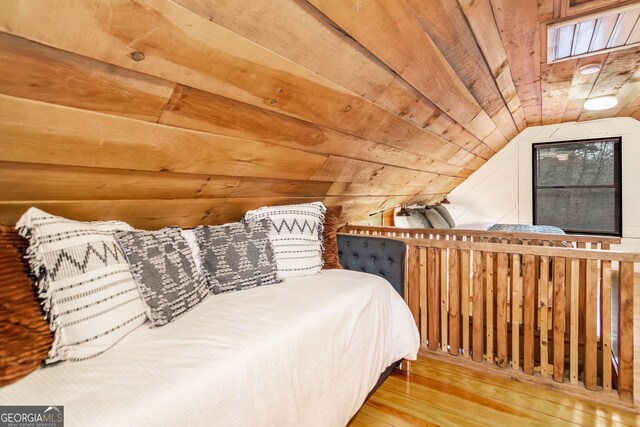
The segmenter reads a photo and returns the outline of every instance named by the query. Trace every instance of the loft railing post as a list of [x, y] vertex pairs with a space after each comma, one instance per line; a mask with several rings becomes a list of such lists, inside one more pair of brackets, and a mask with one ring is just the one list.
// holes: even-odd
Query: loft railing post
[[633, 402], [633, 387], [634, 377], [633, 372], [634, 350], [633, 318], [634, 298], [633, 292], [634, 276], [634, 264], [631, 262], [620, 262], [619, 285], [619, 313], [618, 336], [618, 391], [622, 400]]
[[419, 328], [420, 323], [421, 309], [421, 300], [427, 296], [424, 295], [420, 295], [419, 288], [420, 273], [419, 266], [419, 247], [412, 245], [408, 245], [407, 260], [407, 302], [416, 324]]
[[535, 301], [534, 294], [536, 290], [535, 284], [537, 280], [535, 276], [535, 268], [534, 264], [536, 260], [534, 255], [524, 255], [523, 281], [524, 291], [523, 314], [523, 321], [524, 327], [523, 332], [524, 336], [523, 357], [523, 372], [532, 376], [534, 367], [534, 305]]
[[497, 269], [496, 273], [497, 277], [496, 298], [496, 320], [497, 342], [497, 365], [504, 368], [508, 366], [508, 357], [507, 310], [508, 274], [508, 255], [505, 253], [499, 253], [497, 256]]
[[427, 250], [427, 296], [428, 306], [428, 335], [429, 349], [434, 351], [437, 350], [440, 343], [439, 334], [439, 309], [440, 305], [439, 294], [439, 290], [437, 264], [437, 250], [429, 247]]
[[543, 378], [547, 378], [548, 374], [548, 332], [549, 286], [549, 257], [545, 256], [541, 256], [540, 259], [540, 365], [540, 373]]
[[486, 298], [485, 296], [486, 308], [485, 322], [486, 328], [486, 355], [487, 361], [493, 364], [495, 362], [493, 340], [493, 324], [494, 302], [494, 276], [493, 265], [494, 253], [490, 252], [485, 252], [485, 282]]
[[559, 257], [554, 257], [553, 268], [553, 315], [554, 349], [553, 364], [554, 368], [553, 377], [556, 382], [564, 382], [564, 349], [565, 327], [565, 258]]
[[586, 261], [586, 277], [585, 318], [584, 331], [585, 341], [584, 384], [587, 389], [596, 390], [597, 386], [597, 342], [598, 338], [597, 315], [598, 275], [597, 264], [597, 260], [590, 259]]
[[483, 359], [484, 351], [483, 339], [484, 311], [484, 299], [483, 284], [484, 280], [483, 263], [483, 252], [479, 251], [473, 251], [473, 310], [473, 338], [472, 343], [473, 347], [473, 360], [480, 363]]
[[428, 310], [427, 287], [427, 248], [419, 248], [419, 277], [420, 301], [420, 309], [421, 313], [420, 318], [420, 323], [419, 327], [422, 347], [427, 345], [427, 318]]
[[469, 358], [470, 347], [469, 314], [470, 300], [469, 302], [470, 286], [470, 256], [471, 254], [469, 250], [460, 250], [460, 267], [461, 289], [461, 305], [462, 327], [462, 341], [463, 355], [465, 358]]
[[602, 364], [603, 370], [603, 390], [610, 393], [612, 389], [612, 358], [611, 335], [611, 261], [603, 261], [601, 267], [602, 288], [601, 297], [601, 324], [602, 332], [601, 336], [603, 360]]
[[459, 250], [449, 249], [448, 271], [449, 305], [449, 354], [458, 356], [460, 347], [460, 276], [460, 268], [459, 261], [460, 255]]

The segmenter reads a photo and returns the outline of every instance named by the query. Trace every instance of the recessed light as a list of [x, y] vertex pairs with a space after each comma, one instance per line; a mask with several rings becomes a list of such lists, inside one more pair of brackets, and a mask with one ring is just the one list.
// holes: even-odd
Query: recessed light
[[601, 110], [605, 110], [613, 107], [618, 104], [618, 99], [614, 96], [604, 96], [595, 98], [585, 101], [584, 106], [585, 109], [595, 111]]
[[580, 73], [584, 75], [588, 75], [596, 73], [601, 70], [601, 65], [599, 64], [588, 64], [583, 66], [579, 69]]

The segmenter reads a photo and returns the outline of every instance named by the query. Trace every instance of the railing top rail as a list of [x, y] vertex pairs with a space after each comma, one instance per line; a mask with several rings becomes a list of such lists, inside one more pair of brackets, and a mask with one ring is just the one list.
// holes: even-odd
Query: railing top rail
[[[530, 245], [524, 245], [497, 243], [473, 242], [457, 240], [446, 240], [407, 238], [395, 236], [375, 236], [369, 235], [366, 237], [392, 239], [405, 241], [408, 245], [427, 248], [455, 249], [501, 253], [541, 256], [613, 261], [628, 262], [640, 262], [640, 253], [636, 253], [606, 250], [578, 249], [561, 247], [557, 247]], [[348, 236], [353, 236], [354, 234], [343, 232], [337, 234]]]
[[444, 235], [501, 238], [506, 239], [541, 240], [556, 241], [560, 242], [565, 241], [591, 243], [620, 244], [622, 240], [618, 237], [604, 236], [593, 236], [566, 234], [563, 235], [557, 234], [515, 232], [505, 232], [485, 230], [445, 229], [411, 228], [403, 228], [384, 226], [370, 226], [346, 225], [340, 230], [343, 232], [358, 231], [402, 233], [415, 234]]

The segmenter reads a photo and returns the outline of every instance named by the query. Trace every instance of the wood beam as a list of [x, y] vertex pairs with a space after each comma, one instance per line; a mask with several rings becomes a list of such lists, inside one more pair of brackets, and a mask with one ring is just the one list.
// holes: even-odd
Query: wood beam
[[[175, 0], [182, 6], [304, 67], [373, 102], [392, 113], [451, 142], [468, 151], [482, 142], [462, 127], [395, 73], [375, 56], [335, 25], [321, 13], [305, 1], [287, 0], [238, 0], [231, 2], [223, 0]], [[256, 25], [256, 22], [265, 22], [269, 25]], [[467, 143], [470, 138], [472, 145], [468, 147]]]
[[[310, 121], [361, 137], [447, 161], [456, 146], [439, 137], [414, 126], [374, 104], [334, 83], [174, 3], [157, 0], [144, 0], [136, 2], [102, 2], [90, 5], [79, 0], [62, 3], [55, 3], [43, 11], [38, 1], [13, 1], [4, 3], [0, 9], [0, 30], [79, 54], [213, 93]], [[65, 13], [72, 8], [74, 13]]]
[[515, 121], [497, 85], [493, 75], [471, 29], [463, 11], [456, 0], [438, 0], [427, 3], [419, 0], [407, 0], [425, 30], [479, 104], [508, 140], [518, 134]]
[[541, 102], [540, 71], [540, 28], [538, 22], [538, 3], [533, 1], [515, 2], [511, 0], [491, 0], [494, 15], [511, 69], [511, 74], [524, 111], [527, 124], [532, 125], [540, 125], [542, 120]]
[[526, 123], [521, 103], [511, 73], [511, 69], [495, 18], [490, 0], [473, 1], [469, 0], [460, 0], [458, 1], [471, 28], [480, 49], [496, 83], [519, 131], [524, 130]]
[[380, 59], [446, 113], [472, 133], [482, 140], [495, 129], [495, 125], [482, 109], [417, 20], [411, 8], [403, 0], [391, 2], [380, 1], [360, 2], [356, 0], [307, 0]]

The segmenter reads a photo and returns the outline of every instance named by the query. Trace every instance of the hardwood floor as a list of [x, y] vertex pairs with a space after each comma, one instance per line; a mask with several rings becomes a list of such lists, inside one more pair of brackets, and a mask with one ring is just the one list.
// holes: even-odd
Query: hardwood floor
[[607, 425], [640, 425], [640, 417], [635, 413], [591, 400], [521, 382], [491, 373], [454, 365], [427, 355], [420, 354], [417, 361], [411, 362], [401, 369], [397, 369], [371, 397], [349, 423], [349, 427], [364, 426], [451, 426], [472, 425], [487, 426], [582, 425], [586, 426]]

